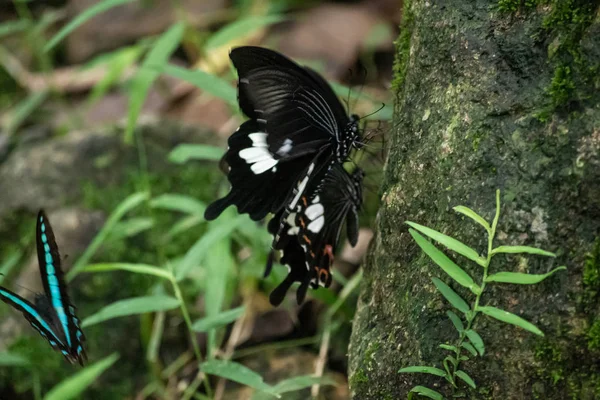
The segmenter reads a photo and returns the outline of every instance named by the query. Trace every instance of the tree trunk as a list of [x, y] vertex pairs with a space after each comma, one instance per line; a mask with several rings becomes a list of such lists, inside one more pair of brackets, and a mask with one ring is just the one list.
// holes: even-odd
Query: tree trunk
[[[405, 1], [401, 35], [398, 41], [395, 87], [397, 99], [393, 137], [382, 190], [382, 202], [374, 240], [369, 253], [350, 346], [350, 385], [354, 399], [404, 399], [415, 384], [430, 387], [450, 398], [453, 393], [443, 379], [428, 374], [399, 374], [399, 368], [414, 365], [440, 366], [447, 352], [437, 347], [441, 343], [456, 343], [457, 333], [445, 313], [452, 308], [436, 289], [431, 279], [438, 276], [471, 304], [475, 295], [455, 283], [422, 252], [408, 233], [407, 221], [413, 221], [452, 236], [486, 255], [487, 239], [482, 228], [451, 209], [464, 204], [491, 221], [495, 207], [495, 190], [501, 189], [501, 216], [494, 245], [529, 245], [556, 252], [557, 259], [532, 255], [499, 255], [493, 259], [489, 272], [509, 271], [541, 274], [563, 264], [568, 267], [536, 285], [487, 284], [480, 304], [501, 308], [532, 322], [546, 334], [542, 337], [480, 314], [474, 325], [485, 343], [485, 354], [460, 365], [478, 384], [473, 390], [459, 380], [458, 387], [470, 399], [600, 399], [600, 2], [587, 0], [503, 0]], [[439, 246], [480, 285], [483, 268]]]

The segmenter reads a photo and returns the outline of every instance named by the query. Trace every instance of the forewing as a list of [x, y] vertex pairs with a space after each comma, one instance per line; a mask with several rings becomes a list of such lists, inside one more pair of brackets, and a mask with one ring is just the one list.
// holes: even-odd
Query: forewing
[[265, 146], [264, 142], [265, 134], [258, 125], [256, 121], [249, 120], [242, 124], [238, 130], [230, 137], [228, 143], [229, 147], [225, 156], [226, 161], [229, 167], [228, 178], [231, 185], [231, 191], [224, 197], [214, 202], [207, 207], [205, 214], [207, 221], [217, 218], [225, 208], [231, 205], [236, 205], [239, 213], [248, 213], [253, 220], [263, 219], [268, 213], [275, 213], [283, 207], [294, 184], [306, 166], [314, 156], [308, 155], [285, 161], [276, 159]]
[[231, 51], [230, 56], [239, 76], [238, 101], [243, 112], [257, 121], [268, 135], [267, 141], [271, 152], [282, 157], [294, 157], [310, 150], [314, 151], [323, 145], [334, 140], [340, 141], [340, 134], [350, 121], [339, 100], [325, 80], [312, 70], [302, 67], [278, 53], [271, 50], [254, 47], [240, 47]]
[[79, 326], [79, 320], [75, 314], [75, 308], [71, 303], [69, 298], [63, 276], [60, 256], [51, 225], [43, 210], [40, 210], [37, 220], [36, 234], [37, 252], [41, 278], [43, 283], [45, 293], [52, 310], [56, 316], [58, 324], [62, 330], [62, 335], [66, 346], [69, 350], [69, 353], [73, 355], [82, 363], [85, 356], [85, 352], [82, 345], [84, 338], [83, 332]]

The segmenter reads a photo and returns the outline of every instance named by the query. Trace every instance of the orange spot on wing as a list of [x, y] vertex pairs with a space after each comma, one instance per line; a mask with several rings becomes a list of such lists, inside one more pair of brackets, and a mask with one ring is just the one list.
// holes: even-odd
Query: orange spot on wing
[[309, 238], [308, 239], [307, 235], [303, 235], [303, 239], [304, 239], [306, 243], [311, 244], [311, 242]]

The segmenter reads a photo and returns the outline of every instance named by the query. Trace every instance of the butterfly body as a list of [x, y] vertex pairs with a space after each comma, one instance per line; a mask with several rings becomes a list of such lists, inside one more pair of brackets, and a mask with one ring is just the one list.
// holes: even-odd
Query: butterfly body
[[60, 264], [60, 257], [52, 229], [43, 211], [39, 211], [36, 230], [36, 237], [38, 261], [44, 289], [44, 294], [37, 294], [34, 304], [4, 287], [0, 287], [0, 299], [20, 311], [30, 323], [49, 343], [54, 349], [61, 352], [70, 363], [78, 362], [82, 365], [87, 358], [83, 345], [85, 337], [79, 325], [80, 321], [75, 314], [75, 308], [70, 302]]

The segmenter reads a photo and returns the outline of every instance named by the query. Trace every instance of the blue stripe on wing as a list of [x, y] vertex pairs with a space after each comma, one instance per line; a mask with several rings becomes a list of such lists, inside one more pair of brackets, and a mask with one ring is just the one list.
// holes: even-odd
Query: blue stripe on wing
[[39, 333], [48, 340], [52, 347], [60, 346], [64, 347], [64, 345], [58, 336], [31, 303], [14, 293], [4, 288], [0, 287], [0, 299], [12, 305], [24, 314], [26, 318]]
[[59, 319], [68, 346], [71, 347], [71, 337], [68, 324], [68, 317], [66, 313], [59, 282], [56, 273], [55, 263], [57, 263], [52, 254], [52, 245], [56, 245], [48, 240], [46, 222], [42, 212], [39, 213], [39, 227], [40, 239], [43, 246], [44, 256], [39, 258], [44, 261], [44, 266], [40, 265], [45, 272], [49, 290], [49, 293], [45, 294], [50, 298], [51, 304]]

